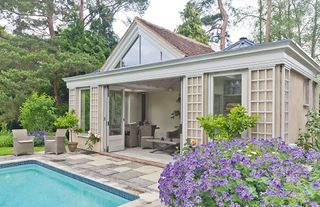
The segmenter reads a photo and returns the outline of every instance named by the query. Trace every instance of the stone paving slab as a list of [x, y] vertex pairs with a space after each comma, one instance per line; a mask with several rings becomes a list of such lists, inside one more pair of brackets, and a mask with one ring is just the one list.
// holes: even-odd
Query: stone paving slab
[[161, 171], [157, 171], [150, 174], [148, 174], [141, 176], [140, 177], [140, 178], [151, 181], [155, 183], [157, 183], [160, 177]]
[[134, 169], [136, 171], [141, 172], [143, 173], [148, 174], [158, 171], [162, 170], [161, 168], [148, 165], [144, 165], [144, 166]]

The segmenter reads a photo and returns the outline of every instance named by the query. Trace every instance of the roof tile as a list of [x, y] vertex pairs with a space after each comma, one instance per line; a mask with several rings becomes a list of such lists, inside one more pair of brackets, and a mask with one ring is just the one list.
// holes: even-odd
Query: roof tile
[[141, 23], [151, 30], [152, 31], [156, 33], [160, 36], [171, 45], [177, 49], [187, 57], [197, 55], [210, 53], [215, 52], [209, 46], [192, 39], [179, 34], [173, 32], [167, 29], [161, 27], [157, 25], [151, 23], [136, 16], [135, 20]]

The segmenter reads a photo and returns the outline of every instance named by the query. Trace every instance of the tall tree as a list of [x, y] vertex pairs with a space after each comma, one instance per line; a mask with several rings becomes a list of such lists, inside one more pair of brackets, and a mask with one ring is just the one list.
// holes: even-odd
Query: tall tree
[[317, 0], [315, 0], [312, 5], [313, 13], [313, 19], [311, 27], [312, 28], [311, 39], [310, 37], [311, 41], [310, 53], [312, 57], [316, 57], [316, 50], [320, 48], [316, 48], [319, 47], [318, 45], [320, 34], [318, 23], [319, 23], [319, 18], [320, 8], [319, 1]]
[[[149, 4], [149, 0], [87, 0], [85, 3], [84, 0], [5, 0], [0, 0], [0, 19], [6, 19], [14, 28], [14, 33], [19, 34], [34, 34], [40, 36], [55, 36], [57, 30], [62, 28], [78, 19], [84, 22], [86, 26], [90, 26], [93, 22], [95, 25], [98, 20], [103, 26], [100, 30], [110, 30], [115, 14], [121, 10], [132, 11], [143, 13]], [[83, 15], [87, 13], [87, 17]], [[86, 2], [86, 8], [84, 5]]]
[[191, 0], [191, 2], [194, 2], [196, 7], [199, 11], [201, 18], [201, 20], [205, 28], [206, 32], [209, 37], [209, 42], [214, 43], [219, 43], [219, 48], [224, 48], [227, 42], [229, 42], [228, 25], [230, 24], [229, 17], [231, 12], [233, 13], [234, 8], [231, 6], [232, 0]]
[[8, 41], [4, 42], [0, 48], [0, 73], [1, 77], [0, 82], [0, 121], [12, 121], [17, 119], [19, 108], [23, 101], [34, 91], [41, 93], [45, 93], [53, 95], [58, 105], [59, 106], [67, 101], [65, 98], [67, 93], [65, 86], [60, 78], [64, 77], [82, 74], [93, 71], [100, 66], [101, 62], [94, 57], [82, 52], [73, 53], [63, 50], [60, 40], [56, 38], [47, 39], [43, 39], [27, 36], [17, 36]]
[[80, 0], [79, 11], [79, 19], [82, 24], [84, 20], [84, 0]]
[[265, 42], [269, 42], [270, 38], [270, 30], [271, 20], [272, 4], [272, 0], [267, 0], [267, 16], [266, 21], [265, 36]]
[[186, 5], [185, 9], [180, 14], [183, 23], [177, 27], [176, 32], [187, 37], [189, 37], [205, 44], [208, 44], [209, 39], [205, 31], [202, 27], [202, 25], [199, 12], [197, 10], [192, 2], [188, 2]]
[[222, 2], [222, 0], [217, 0], [218, 4], [218, 7], [220, 11], [222, 18], [222, 23], [220, 31], [220, 48], [222, 51], [225, 47], [226, 43], [226, 35], [228, 34], [226, 34], [228, 22], [228, 19], [229, 17], [226, 11]]

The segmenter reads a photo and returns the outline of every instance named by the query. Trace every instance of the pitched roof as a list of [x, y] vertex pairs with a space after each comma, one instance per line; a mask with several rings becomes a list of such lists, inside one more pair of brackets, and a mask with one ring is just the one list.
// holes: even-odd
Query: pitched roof
[[223, 51], [227, 51], [236, 49], [240, 49], [246, 47], [248, 47], [256, 45], [254, 42], [249, 40], [245, 37], [242, 37], [238, 40], [240, 41], [238, 41], [224, 49]]
[[215, 52], [209, 46], [192, 39], [173, 32], [169, 30], [156, 25], [149, 22], [138, 17], [136, 17], [135, 20], [141, 23], [145, 26], [151, 31], [157, 34], [161, 37], [172, 46], [177, 49], [187, 57], [197, 55], [210, 53]]

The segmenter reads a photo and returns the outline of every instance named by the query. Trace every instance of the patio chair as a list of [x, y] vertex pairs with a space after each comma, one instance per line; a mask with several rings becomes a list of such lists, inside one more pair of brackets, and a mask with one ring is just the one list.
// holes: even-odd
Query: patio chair
[[13, 135], [14, 155], [16, 156], [24, 154], [33, 154], [34, 152], [34, 137], [32, 136], [28, 136], [27, 131], [26, 129], [14, 129], [13, 131], [12, 129]]
[[155, 131], [156, 127], [156, 125], [144, 124], [146, 125], [144, 125], [140, 127], [141, 143], [141, 148], [144, 149], [148, 149], [146, 148], [152, 149], [153, 147], [153, 146], [152, 142], [146, 141], [146, 139], [150, 139], [154, 138]]
[[125, 146], [128, 147], [137, 147], [138, 143], [138, 133], [139, 129], [137, 124], [130, 124], [126, 126], [125, 142]]
[[56, 134], [55, 136], [45, 136], [45, 154], [49, 153], [49, 152], [57, 154], [64, 153], [65, 151], [65, 145], [64, 141], [67, 130], [68, 129], [57, 129]]
[[174, 138], [180, 138], [180, 129], [179, 128], [173, 131], [170, 131], [166, 132], [166, 137], [171, 140]]

